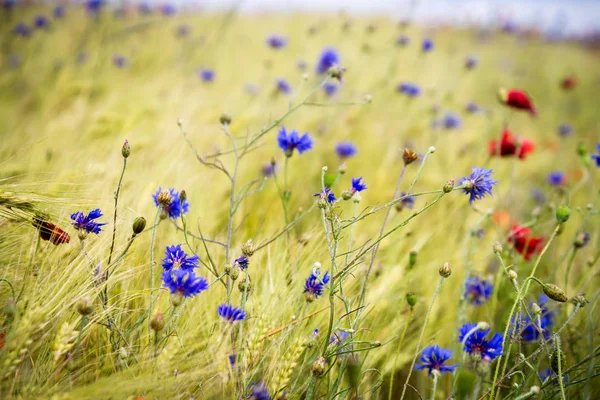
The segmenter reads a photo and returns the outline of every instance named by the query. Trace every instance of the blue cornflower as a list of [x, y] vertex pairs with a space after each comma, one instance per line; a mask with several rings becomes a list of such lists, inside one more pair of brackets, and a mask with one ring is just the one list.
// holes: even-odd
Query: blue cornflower
[[330, 68], [335, 65], [339, 65], [341, 62], [341, 58], [337, 50], [331, 47], [328, 47], [323, 50], [320, 55], [316, 65], [316, 74], [322, 74], [327, 73]]
[[252, 386], [251, 391], [252, 391], [250, 396], [249, 399], [254, 400], [270, 400], [272, 399], [269, 393], [266, 384], [263, 382], [261, 382], [257, 384]]
[[17, 3], [17, 0], [3, 0], [2, 3], [2, 7], [7, 10], [9, 10], [15, 7]]
[[445, 129], [454, 129], [459, 128], [462, 122], [461, 118], [456, 114], [452, 112], [448, 112], [446, 113], [445, 113], [442, 119], [442, 124]]
[[242, 255], [234, 260], [234, 265], [237, 265], [240, 269], [245, 270], [248, 268], [249, 263], [249, 259], [246, 255]]
[[277, 93], [278, 92], [286, 95], [291, 93], [292, 89], [288, 82], [284, 79], [280, 78], [275, 81]]
[[148, 15], [152, 13], [153, 11], [151, 6], [147, 2], [143, 2], [139, 4], [138, 8], [138, 12], [142, 15]]
[[81, 212], [76, 212], [71, 215], [72, 224], [77, 230], [84, 231], [88, 233], [94, 233], [98, 235], [101, 231], [101, 227], [108, 223], [103, 223], [95, 222], [95, 220], [103, 216], [103, 215], [100, 209], [95, 209], [90, 211], [87, 215]]
[[173, 4], [167, 3], [168, 4], [164, 4], [160, 9], [161, 14], [165, 15], [166, 16], [170, 16], [175, 14], [176, 10], [175, 6]]
[[433, 346], [427, 346], [423, 351], [420, 360], [421, 364], [415, 364], [415, 370], [422, 370], [427, 369], [430, 376], [433, 370], [435, 370], [440, 373], [447, 372], [453, 372], [459, 365], [445, 365], [445, 362], [451, 358], [453, 352], [448, 349], [441, 348], [437, 345]]
[[338, 83], [334, 82], [326, 82], [323, 86], [322, 88], [326, 95], [330, 97], [334, 95], [338, 92], [340, 86]]
[[307, 299], [311, 298], [311, 301], [317, 298], [323, 294], [324, 288], [326, 284], [330, 281], [330, 277], [329, 272], [326, 272], [321, 280], [320, 271], [316, 270], [313, 270], [305, 282], [304, 289], [303, 293], [304, 293], [308, 296]]
[[520, 335], [523, 340], [529, 342], [538, 341], [540, 334], [540, 330], [546, 340], [550, 335], [549, 329], [554, 325], [554, 311], [548, 307], [549, 298], [543, 294], [539, 298], [538, 305], [542, 311], [540, 316], [533, 321], [527, 316], [521, 319], [521, 326], [525, 327], [521, 328]]
[[365, 183], [364, 182], [362, 177], [358, 177], [360, 178], [352, 178], [352, 192], [357, 193], [355, 192], [360, 192], [367, 189], [367, 187]]
[[419, 96], [421, 92], [421, 88], [417, 85], [413, 83], [407, 82], [403, 82], [402, 84], [401, 82], [397, 88], [397, 91], [410, 97], [415, 97]]
[[423, 40], [422, 45], [422, 50], [423, 52], [427, 52], [431, 51], [434, 47], [434, 44], [432, 40], [428, 38], [427, 38]]
[[[414, 207], [415, 197], [413, 196], [408, 196], [399, 201], [399, 202], [396, 207], [398, 207], [401, 209], [405, 207], [409, 209], [413, 209]], [[401, 192], [398, 197], [401, 198], [407, 195], [409, 193], [405, 192]]]
[[126, 66], [127, 62], [127, 60], [123, 55], [119, 54], [115, 54], [113, 57], [113, 63], [116, 67], [120, 68], [124, 68]]
[[351, 142], [338, 142], [335, 147], [335, 150], [338, 156], [342, 159], [344, 159], [352, 157], [356, 155], [358, 150], [356, 146]]
[[312, 149], [313, 141], [310, 137], [308, 133], [304, 133], [301, 137], [297, 130], [293, 129], [288, 133], [285, 127], [282, 127], [278, 133], [277, 139], [280, 149], [284, 151], [287, 157], [291, 157], [295, 149], [297, 149], [299, 154], [301, 154], [306, 151]]
[[[178, 218], [182, 213], [184, 214], [189, 211], [189, 203], [186, 198], [182, 203], [180, 200], [180, 194], [170, 187], [169, 192], [171, 198], [171, 202], [167, 206], [163, 206], [163, 209], [167, 214], [170, 218]], [[156, 193], [152, 196], [154, 200], [156, 206], [159, 206], [158, 197], [162, 190], [160, 186]]]
[[104, 4], [104, 0], [87, 0], [85, 4], [85, 7], [88, 14], [93, 16], [99, 13], [101, 10]]
[[185, 269], [192, 270], [198, 266], [199, 257], [196, 255], [188, 256], [182, 248], [180, 244], [176, 245], [166, 246], [165, 257], [162, 264], [163, 268], [168, 271], [174, 268], [180, 268]]
[[270, 162], [268, 163], [263, 165], [261, 169], [261, 172], [264, 177], [270, 177], [274, 175], [276, 171], [277, 167], [277, 165]]
[[31, 30], [26, 24], [22, 23], [18, 23], [13, 29], [13, 34], [19, 36], [25, 37], [29, 37], [31, 33]]
[[461, 183], [464, 187], [464, 193], [470, 195], [469, 202], [471, 205], [474, 200], [482, 199], [486, 193], [492, 194], [492, 187], [498, 182], [491, 179], [492, 169], [488, 169], [472, 167], [472, 174], [463, 178]]
[[312, 196], [316, 197], [320, 197], [320, 198], [325, 200], [330, 204], [335, 203], [336, 199], [335, 195], [327, 186], [323, 191], [316, 193]]
[[549, 174], [548, 173], [547, 179], [548, 183], [553, 186], [559, 186], [565, 183], [565, 181], [566, 181], [564, 172], [560, 171], [554, 171]]
[[214, 70], [212, 69], [202, 67], [197, 70], [197, 74], [200, 79], [204, 82], [210, 82], [214, 81], [216, 75]]
[[237, 354], [232, 354], [228, 356], [228, 359], [231, 367], [233, 368], [235, 365], [237, 356], [235, 355]]
[[185, 24], [182, 24], [177, 27], [176, 34], [179, 37], [187, 37], [189, 34], [191, 30], [190, 26]]
[[474, 102], [470, 102], [465, 106], [465, 110], [469, 113], [476, 114], [474, 113], [479, 113], [483, 111], [481, 107], [477, 104]]
[[[502, 355], [502, 348], [503, 336], [496, 332], [489, 341], [485, 338], [491, 330], [489, 328], [482, 331], [478, 329], [473, 332], [466, 340], [464, 343], [464, 351], [471, 354], [480, 354], [482, 359], [486, 359], [490, 361], [499, 356]], [[459, 341], [462, 343], [467, 333], [476, 328], [478, 324], [472, 323], [465, 323], [459, 330]]]
[[477, 56], [473, 55], [472, 55], [468, 57], [467, 58], [465, 62], [465, 68], [468, 69], [474, 69], [478, 64], [479, 60]]
[[493, 289], [493, 285], [491, 283], [476, 276], [468, 277], [465, 283], [465, 289], [464, 298], [474, 305], [480, 305], [486, 302], [489, 298], [491, 294]]
[[47, 17], [43, 15], [38, 15], [34, 18], [33, 22], [33, 26], [40, 29], [44, 29], [48, 28], [50, 23]]
[[546, 196], [543, 191], [539, 188], [535, 187], [536, 188], [532, 188], [530, 192], [531, 196], [536, 203], [541, 204], [545, 203], [546, 199]]
[[233, 323], [234, 322], [246, 319], [246, 315], [245, 311], [240, 308], [234, 307], [225, 303], [219, 305], [217, 310], [220, 317], [222, 318], [227, 322]]
[[59, 19], [63, 17], [64, 17], [64, 13], [65, 9], [64, 6], [56, 6], [53, 10], [53, 16], [55, 19]]
[[402, 34], [398, 36], [396, 40], [397, 45], [404, 47], [408, 45], [410, 42], [410, 38], [407, 36]]
[[597, 153], [599, 153], [599, 154], [595, 154], [591, 155], [591, 157], [594, 161], [595, 160], [597, 168], [598, 167], [600, 167], [600, 147], [600, 143], [598, 143], [596, 149]]
[[569, 136], [572, 134], [573, 130], [573, 126], [567, 123], [563, 123], [559, 125], [558, 130], [559, 135], [564, 137]]
[[332, 334], [330, 338], [329, 344], [333, 344], [334, 346], [338, 346], [346, 341], [349, 336], [348, 332], [340, 331]]
[[281, 49], [285, 47], [287, 45], [288, 41], [287, 37], [277, 34], [270, 34], [266, 39], [266, 44], [270, 47], [274, 49]]
[[162, 278], [164, 286], [169, 289], [172, 294], [177, 294], [184, 297], [192, 297], [209, 288], [209, 285], [206, 279], [200, 276], [197, 276], [192, 269], [186, 269], [180, 268], [178, 269], [174, 269], [163, 271]]
[[[548, 369], [539, 372], [539, 376], [542, 383], [546, 383], [548, 381], [554, 381], [553, 384], [555, 385], [559, 384], [558, 381], [558, 374], [557, 374], [550, 368], [546, 368]], [[567, 383], [568, 381], [568, 377], [564, 375], [563, 376], [563, 383]]]

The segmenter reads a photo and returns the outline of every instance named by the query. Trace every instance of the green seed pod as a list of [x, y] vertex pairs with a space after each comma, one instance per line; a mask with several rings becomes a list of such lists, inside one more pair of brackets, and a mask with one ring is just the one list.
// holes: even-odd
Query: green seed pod
[[550, 284], [546, 283], [543, 287], [543, 292], [550, 298], [558, 302], [565, 302], [569, 299], [568, 298], [564, 291], [557, 286], [553, 284]]
[[408, 292], [406, 295], [406, 300], [410, 307], [414, 307], [416, 305], [417, 301], [417, 297], [416, 293], [412, 292]]
[[454, 187], [455, 181], [453, 180], [448, 180], [444, 185], [442, 189], [444, 193], [448, 193], [452, 191]]
[[571, 214], [571, 209], [567, 206], [561, 206], [557, 208], [556, 213], [556, 217], [558, 221], [558, 222], [562, 223], [566, 222], [569, 218]]
[[322, 376], [325, 372], [327, 367], [327, 363], [326, 359], [322, 356], [319, 356], [315, 361], [311, 367], [311, 371], [314, 376], [318, 377]]
[[131, 149], [127, 139], [125, 141], [122, 147], [122, 150], [121, 150], [123, 158], [125, 158], [125, 159], [129, 157], [131, 153]]
[[146, 222], [145, 218], [141, 217], [137, 217], [134, 221], [132, 225], [133, 234], [136, 235], [142, 233], [146, 226]]
[[411, 268], [415, 266], [417, 261], [417, 255], [418, 255], [417, 251], [413, 250], [409, 253], [409, 267]]
[[254, 254], [255, 250], [254, 244], [252, 239], [250, 239], [242, 246], [241, 250], [244, 255], [248, 257], [250, 257]]
[[164, 329], [165, 324], [165, 320], [163, 314], [160, 313], [156, 313], [152, 318], [150, 324], [151, 328], [156, 332], [158, 332]]
[[230, 114], [226, 113], [222, 113], [219, 120], [222, 125], [227, 125], [231, 124], [232, 118]]

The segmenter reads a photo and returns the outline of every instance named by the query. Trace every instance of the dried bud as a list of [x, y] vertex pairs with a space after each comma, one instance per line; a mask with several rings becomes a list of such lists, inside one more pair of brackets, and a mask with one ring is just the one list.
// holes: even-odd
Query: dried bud
[[416, 293], [412, 292], [408, 292], [406, 295], [406, 300], [410, 307], [414, 307], [416, 305], [417, 301], [417, 297]]
[[127, 159], [130, 155], [131, 153], [131, 149], [127, 139], [125, 141], [122, 147], [122, 150], [121, 150], [123, 158]]
[[405, 165], [409, 165], [410, 164], [418, 159], [418, 157], [417, 153], [410, 149], [406, 148], [403, 151], [403, 160]]
[[172, 201], [172, 198], [169, 191], [167, 190], [160, 190], [162, 191], [158, 194], [157, 199], [158, 204], [164, 208], [169, 206]]
[[180, 193], [179, 198], [180, 196], [180, 202], [182, 205], [187, 198], [187, 192], [184, 190], [183, 189]]
[[132, 226], [133, 234], [136, 235], [142, 233], [145, 228], [146, 224], [146, 222], [145, 218], [141, 217], [137, 217], [134, 221]]
[[571, 302], [580, 307], [581, 308], [585, 307], [589, 302], [585, 297], [583, 294], [578, 294], [571, 299]]
[[561, 206], [557, 208], [556, 213], [556, 217], [558, 221], [558, 222], [562, 223], [566, 222], [569, 218], [571, 213], [571, 209], [567, 206]]
[[322, 376], [325, 372], [327, 367], [327, 363], [326, 359], [322, 356], [319, 356], [313, 364], [311, 368], [311, 371], [314, 376], [318, 377]]
[[454, 187], [455, 182], [452, 178], [451, 180], [448, 180], [444, 185], [442, 189], [444, 193], [448, 193], [452, 191]]
[[439, 275], [443, 277], [444, 278], [449, 278], [452, 272], [451, 269], [451, 265], [449, 262], [445, 262], [439, 269]]
[[164, 329], [165, 325], [165, 320], [163, 314], [159, 313], [155, 313], [157, 314], [154, 314], [150, 322], [151, 329], [155, 331], [156, 332], [158, 332]]
[[[558, 374], [559, 372], [559, 363], [560, 365], [560, 371], [563, 372], [565, 371], [565, 353], [560, 350], [556, 349], [552, 355], [550, 361], [551, 367], [554, 372]], [[559, 360], [560, 357], [560, 362]]]
[[342, 199], [346, 201], [351, 199], [353, 194], [352, 190], [348, 189], [347, 189], [342, 192]]
[[417, 261], [417, 255], [418, 255], [417, 251], [413, 250], [409, 253], [409, 267], [411, 268], [415, 266]]
[[251, 281], [248, 279], [244, 279], [240, 281], [238, 285], [239, 291], [242, 293], [247, 293], [247, 294], [251, 293], [253, 289], [253, 285]]
[[235, 267], [231, 268], [229, 275], [232, 280], [234, 281], [238, 279], [240, 272], [240, 268], [237, 266], [233, 266]]
[[575, 248], [582, 248], [586, 246], [589, 242], [590, 238], [590, 235], [586, 232], [582, 232], [577, 235], [575, 240], [573, 244]]
[[344, 175], [346, 173], [347, 169], [347, 165], [344, 161], [338, 168], [338, 172], [340, 175]]
[[531, 309], [533, 316], [537, 316], [541, 315], [543, 311], [541, 308], [537, 303], [533, 303], [531, 306]]
[[171, 294], [170, 298], [171, 304], [174, 306], [172, 307], [177, 307], [181, 305], [183, 301], [183, 296], [180, 292], [176, 292], [172, 294]]
[[230, 114], [226, 113], [222, 113], [219, 120], [222, 125], [229, 125], [231, 124], [232, 118]]
[[499, 242], [495, 242], [493, 246], [493, 252], [496, 254], [501, 254], [503, 250], [502, 246]]
[[352, 199], [353, 203], [357, 204], [360, 203], [361, 199], [362, 199], [360, 194], [359, 192], [355, 192], [352, 196]]
[[564, 291], [557, 286], [553, 284], [551, 284], [547, 283], [543, 285], [543, 292], [550, 298], [558, 302], [565, 302], [569, 299], [568, 298]]
[[82, 298], [78, 301], [76, 306], [77, 310], [80, 315], [85, 316], [90, 315], [93, 311], [93, 305], [92, 300], [88, 297], [87, 296]]
[[477, 324], [477, 326], [478, 330], [483, 331], [490, 329], [490, 327], [489, 323], [485, 322], [486, 321], [482, 321]]
[[513, 270], [509, 270], [508, 273], [507, 273], [510, 280], [513, 281], [517, 279], [517, 273]]
[[254, 244], [252, 239], [250, 239], [242, 246], [241, 250], [244, 255], [248, 257], [250, 257], [254, 254], [255, 250]]

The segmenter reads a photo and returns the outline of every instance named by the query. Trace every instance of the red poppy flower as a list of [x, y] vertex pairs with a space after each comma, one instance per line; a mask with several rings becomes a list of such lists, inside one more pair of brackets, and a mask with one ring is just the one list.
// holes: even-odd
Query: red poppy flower
[[521, 159], [525, 159], [527, 155], [535, 150], [535, 145], [531, 140], [513, 135], [509, 130], [505, 128], [500, 141], [495, 139], [490, 141], [489, 148], [490, 155], [494, 156], [500, 154], [501, 157], [504, 157], [516, 155]]
[[577, 79], [574, 75], [570, 75], [570, 76], [564, 78], [561, 82], [561, 87], [565, 90], [570, 90], [576, 87], [577, 83]]
[[39, 230], [40, 238], [46, 241], [49, 241], [55, 245], [57, 245], [70, 242], [70, 238], [69, 234], [60, 228], [53, 224], [47, 221], [41, 219], [36, 216], [33, 221], [33, 225]]
[[525, 92], [517, 89], [512, 89], [508, 90], [504, 89], [499, 89], [499, 98], [502, 103], [514, 108], [527, 111], [533, 116], [537, 115], [537, 112], [532, 102], [528, 96]]
[[523, 256], [528, 262], [532, 255], [539, 253], [542, 249], [545, 239], [542, 237], [534, 237], [531, 231], [528, 227], [522, 227], [518, 225], [513, 225], [508, 241], [513, 244], [515, 250]]

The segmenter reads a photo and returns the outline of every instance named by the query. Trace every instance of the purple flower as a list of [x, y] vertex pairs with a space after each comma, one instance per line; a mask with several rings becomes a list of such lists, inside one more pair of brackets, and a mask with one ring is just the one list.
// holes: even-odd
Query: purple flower
[[281, 49], [287, 46], [288, 40], [285, 36], [277, 34], [270, 34], [266, 39], [266, 44], [270, 47], [274, 49]]
[[266, 385], [263, 381], [251, 387], [251, 394], [250, 399], [253, 400], [270, 400], [272, 399], [269, 393]]
[[410, 42], [410, 38], [407, 36], [402, 34], [398, 36], [396, 40], [397, 45], [403, 47], [407, 46]]
[[433, 370], [440, 372], [438, 373], [453, 372], [459, 365], [445, 365], [445, 362], [449, 360], [452, 356], [452, 350], [441, 348], [437, 345], [433, 346], [427, 346], [423, 351], [420, 360], [421, 364], [415, 364], [415, 370], [422, 370], [427, 369], [430, 376]]
[[160, 12], [165, 16], [171, 16], [175, 14], [176, 10], [175, 6], [172, 4], [169, 3], [165, 4], [160, 7]]
[[470, 102], [465, 106], [465, 110], [469, 113], [473, 114], [482, 112], [483, 110], [479, 105], [474, 102]]
[[304, 293], [307, 293], [317, 298], [323, 294], [324, 288], [326, 284], [330, 281], [330, 277], [329, 272], [326, 272], [321, 280], [320, 271], [314, 270], [309, 276], [305, 282], [304, 289]]
[[278, 133], [277, 139], [279, 148], [284, 151], [287, 157], [292, 157], [293, 151], [297, 149], [298, 153], [301, 154], [306, 151], [312, 149], [313, 141], [310, 137], [308, 133], [304, 133], [301, 137], [297, 130], [293, 129], [288, 133], [285, 127], [282, 127]]
[[200, 79], [204, 82], [208, 83], [209, 82], [213, 82], [215, 78], [215, 71], [212, 69], [202, 67], [197, 70], [197, 74]]
[[276, 88], [278, 92], [286, 95], [291, 93], [292, 89], [291, 87], [285, 79], [279, 78], [280, 79], [276, 79], [275, 84], [276, 84]]
[[13, 34], [17, 36], [28, 37], [31, 35], [31, 30], [26, 24], [22, 23], [18, 23], [13, 29]]
[[[554, 381], [552, 385], [558, 385], [558, 374], [557, 374], [550, 368], [546, 368], [548, 369], [539, 372], [540, 379], [544, 385], [547, 381]], [[568, 381], [568, 377], [564, 375], [563, 376], [563, 384], [567, 383]]]
[[570, 124], [564, 123], [563, 123], [559, 125], [558, 130], [559, 135], [564, 137], [569, 136], [573, 133], [573, 128]]
[[553, 186], [558, 186], [563, 185], [566, 181], [566, 180], [564, 172], [560, 171], [554, 171], [549, 174], [548, 173], [547, 179], [548, 183]]
[[460, 117], [456, 114], [452, 112], [446, 112], [442, 119], [442, 124], [444, 128], [449, 130], [459, 128], [462, 122]]
[[138, 8], [138, 12], [142, 15], [148, 15], [152, 13], [152, 8], [148, 3], [144, 2], [143, 2], [139, 4]]
[[404, 197], [409, 193], [405, 192], [401, 192], [399, 195], [399, 198], [404, 198], [397, 204], [400, 204], [402, 209], [403, 208], [405, 207], [409, 209], [414, 209], [415, 197], [413, 196]]
[[46, 29], [48, 28], [50, 23], [47, 17], [43, 15], [38, 15], [34, 18], [33, 22], [33, 26], [39, 29]]
[[165, 257], [162, 261], [163, 261], [162, 265], [165, 270], [169, 271], [172, 269], [180, 268], [185, 269], [192, 270], [198, 266], [199, 257], [196, 255], [188, 256], [180, 245], [166, 246]]
[[53, 16], [55, 19], [59, 19], [64, 17], [64, 13], [65, 9], [64, 6], [59, 6], [61, 5], [57, 6], [53, 9]]
[[493, 289], [493, 285], [491, 283], [476, 276], [468, 277], [465, 283], [465, 287], [464, 298], [468, 300], [472, 304], [476, 305], [480, 305], [486, 302], [489, 298], [491, 294]]
[[344, 159], [352, 157], [356, 155], [357, 153], [357, 147], [351, 142], [338, 142], [335, 147], [335, 150], [338, 156], [342, 159]]
[[316, 197], [320, 197], [320, 198], [325, 200], [330, 204], [334, 203], [336, 200], [336, 198], [333, 192], [327, 187], [322, 191], [314, 194], [313, 196]]
[[[184, 214], [189, 211], [189, 203], [186, 198], [182, 203], [180, 200], [180, 194], [170, 187], [169, 191], [171, 199], [171, 202], [165, 207], [163, 209], [167, 214], [170, 218], [178, 218], [182, 213]], [[160, 186], [156, 193], [152, 196], [154, 200], [156, 206], [159, 206], [158, 199], [158, 195], [161, 193], [162, 189]]]
[[93, 16], [97, 15], [101, 10], [104, 4], [104, 0], [87, 0], [85, 4], [86, 12], [87, 10], [88, 15]]
[[119, 54], [115, 54], [113, 57], [113, 63], [116, 67], [120, 68], [124, 68], [126, 66], [127, 62], [127, 60], [123, 55]]
[[352, 185], [352, 191], [353, 193], [360, 192], [367, 189], [367, 187], [365, 183], [364, 182], [362, 177], [358, 177], [360, 178], [353, 178], [351, 179]]
[[430, 51], [434, 48], [434, 44], [432, 40], [428, 38], [427, 38], [423, 40], [422, 45], [422, 51], [425, 53]]
[[268, 163], [263, 165], [261, 169], [261, 172], [264, 177], [270, 177], [274, 175], [276, 170], [277, 165], [272, 165], [274, 164], [270, 162]]
[[247, 269], [249, 264], [249, 260], [247, 256], [246, 255], [242, 255], [234, 260], [234, 265], [237, 265], [240, 269], [245, 270]]
[[334, 346], [338, 346], [342, 344], [346, 341], [349, 336], [348, 332], [340, 331], [336, 333], [335, 332], [331, 335], [330, 339], [329, 344], [333, 344]]
[[72, 221], [72, 225], [78, 230], [82, 231], [87, 231], [87, 233], [94, 233], [98, 235], [101, 231], [101, 227], [108, 223], [99, 223], [95, 221], [97, 219], [103, 216], [103, 215], [100, 209], [95, 209], [90, 211], [87, 215], [81, 212], [77, 212], [73, 213], [70, 217]]
[[[499, 356], [502, 355], [502, 348], [503, 336], [496, 332], [489, 341], [485, 338], [491, 330], [489, 328], [483, 331], [477, 329], [469, 336], [468, 336], [464, 342], [464, 351], [471, 354], [475, 353], [481, 355], [481, 358], [490, 361]], [[468, 333], [477, 327], [477, 324], [473, 323], [465, 323], [459, 330], [459, 341], [462, 343]]]
[[467, 58], [465, 62], [465, 68], [468, 69], [474, 69], [478, 64], [479, 60], [477, 56], [473, 55], [472, 55], [468, 57]]
[[339, 65], [341, 62], [341, 58], [337, 50], [331, 47], [326, 47], [321, 53], [318, 59], [316, 66], [316, 74], [322, 74], [327, 73], [330, 68], [335, 65]]
[[463, 191], [470, 196], [469, 201], [470, 205], [475, 200], [482, 199], [487, 194], [492, 195], [492, 187], [498, 182], [491, 179], [492, 170], [488, 169], [472, 167], [472, 174], [463, 178], [461, 184], [464, 186]]
[[177, 27], [176, 35], [179, 37], [187, 37], [189, 34], [191, 30], [192, 29], [188, 26], [190, 25], [182, 24]]
[[538, 305], [542, 311], [540, 316], [532, 321], [528, 316], [523, 317], [520, 322], [520, 335], [523, 340], [527, 342], [531, 342], [538, 341], [541, 333], [545, 339], [548, 339], [550, 335], [549, 329], [554, 325], [554, 316], [555, 312], [548, 307], [549, 298], [542, 294], [539, 298]]
[[217, 310], [220, 317], [224, 319], [227, 322], [231, 323], [242, 320], [246, 320], [246, 315], [245, 311], [240, 308], [234, 307], [225, 303], [219, 305]]
[[340, 86], [337, 82], [329, 81], [324, 84], [322, 88], [326, 95], [330, 97], [334, 95], [338, 92]]
[[415, 97], [419, 96], [421, 92], [421, 88], [417, 85], [413, 83], [407, 82], [403, 82], [398, 85], [397, 90], [397, 91], [410, 97]]
[[203, 291], [208, 289], [209, 285], [206, 279], [196, 275], [192, 269], [186, 269], [181, 268], [177, 269], [165, 270], [162, 275], [163, 285], [173, 294], [178, 294], [185, 297], [192, 297]]
[[595, 160], [597, 168], [598, 167], [600, 167], [600, 143], [598, 143], [596, 148], [596, 152], [599, 154], [595, 154], [591, 155], [592, 160]]

